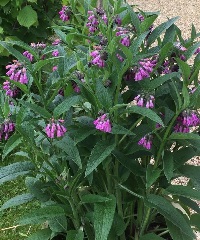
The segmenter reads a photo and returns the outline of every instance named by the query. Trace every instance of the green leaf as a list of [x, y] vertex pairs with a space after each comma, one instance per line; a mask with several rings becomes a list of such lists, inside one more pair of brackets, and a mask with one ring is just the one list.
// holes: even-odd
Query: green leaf
[[183, 107], [184, 109], [188, 108], [188, 107], [190, 104], [190, 95], [188, 89], [185, 84], [183, 84], [182, 91], [182, 95], [184, 100]]
[[173, 176], [174, 165], [173, 156], [171, 152], [166, 152], [163, 158], [163, 163], [164, 173], [168, 181], [169, 183], [170, 181]]
[[31, 201], [34, 199], [34, 195], [30, 194], [31, 193], [28, 193], [24, 194], [18, 195], [10, 199], [2, 205], [0, 209], [1, 211], [6, 209], [9, 208], [16, 206], [18, 206]]
[[80, 168], [82, 168], [81, 158], [80, 157], [78, 149], [76, 146], [76, 143], [66, 134], [62, 139], [54, 143], [57, 147], [61, 149], [67, 154], [69, 159], [76, 163], [79, 167]]
[[168, 21], [163, 23], [154, 29], [148, 39], [148, 45], [151, 45], [160, 35], [174, 23], [178, 18], [179, 17], [174, 17], [176, 18], [173, 18], [169, 20]]
[[3, 152], [2, 158], [4, 159], [8, 154], [21, 144], [22, 140], [22, 139], [20, 135], [15, 133], [16, 134], [14, 134], [9, 138], [4, 147]]
[[145, 84], [145, 88], [149, 89], [147, 90], [151, 90], [155, 89], [165, 83], [166, 81], [171, 80], [175, 77], [178, 77], [180, 74], [176, 72], [174, 72], [172, 73], [166, 74], [157, 78], [156, 78], [152, 80], [148, 83], [147, 84], [146, 86]]
[[186, 164], [186, 165], [183, 166], [179, 168], [179, 172], [185, 176], [191, 179], [191, 180], [194, 184], [194, 185], [200, 192], [200, 179], [199, 174], [200, 170], [200, 166], [195, 166]]
[[37, 12], [34, 10], [33, 10], [32, 6], [28, 5], [27, 5], [21, 9], [18, 14], [17, 19], [20, 25], [28, 28], [36, 23], [38, 20]]
[[150, 119], [155, 122], [160, 124], [160, 125], [164, 126], [164, 124], [162, 120], [154, 111], [150, 109], [137, 106], [132, 106], [128, 108], [127, 109], [126, 111], [130, 113], [132, 112], [138, 114], [139, 114]]
[[97, 143], [94, 147], [89, 158], [86, 169], [85, 176], [87, 176], [91, 173], [92, 173], [94, 169], [108, 157], [115, 148], [115, 143], [111, 143], [110, 141], [106, 141], [102, 140], [98, 142]]
[[11, 46], [12, 45], [8, 43], [3, 41], [0, 41], [0, 45], [3, 47], [12, 55], [18, 60], [22, 63], [26, 62], [24, 63], [26, 63], [26, 67], [29, 69], [33, 68], [32, 67], [30, 61], [18, 51], [14, 48]]
[[54, 117], [57, 118], [62, 114], [67, 112], [70, 108], [71, 107], [74, 105], [78, 104], [80, 102], [81, 98], [80, 96], [74, 96], [66, 98], [63, 102], [56, 107], [53, 112]]
[[135, 39], [132, 43], [130, 47], [130, 49], [132, 53], [133, 56], [136, 56], [138, 54], [138, 50], [141, 45], [145, 39], [149, 32], [150, 31], [147, 31], [145, 32], [138, 36], [139, 37]]
[[103, 85], [102, 81], [99, 79], [98, 81], [97, 79], [96, 88], [96, 95], [103, 108], [108, 109], [112, 106], [112, 99], [108, 92], [108, 91]]
[[4, 7], [10, 0], [1, 0], [0, 2], [0, 6]]
[[149, 29], [155, 20], [158, 16], [159, 15], [152, 15], [152, 16], [145, 18], [143, 22], [141, 22], [140, 27], [140, 31], [143, 32], [149, 30]]
[[150, 188], [159, 177], [161, 173], [161, 170], [159, 169], [155, 169], [154, 170], [153, 165], [149, 164], [147, 168], [146, 175], [146, 187], [147, 189]]
[[196, 202], [197, 201], [194, 201], [188, 198], [182, 197], [180, 195], [179, 199], [181, 203], [182, 204], [183, 204], [187, 206], [199, 214], [200, 214], [200, 208]]
[[54, 57], [42, 60], [40, 60], [33, 64], [33, 69], [35, 73], [39, 71], [40, 69], [48, 64], [50, 64], [54, 63], [56, 59], [59, 59], [63, 57], [61, 56], [57, 56], [59, 57]]
[[96, 131], [96, 129], [90, 127], [84, 126], [84, 128], [81, 128], [76, 131], [74, 135], [74, 140], [76, 144], [84, 140], [89, 136], [95, 133]]
[[199, 232], [200, 230], [200, 214], [192, 214], [190, 219], [190, 223], [191, 225], [196, 227], [198, 230]]
[[52, 232], [49, 228], [45, 228], [45, 229], [38, 230], [38, 231], [27, 238], [27, 240], [49, 240], [51, 236]]
[[19, 83], [21, 82], [14, 81], [9, 79], [9, 81], [23, 91], [24, 93], [29, 94], [29, 92], [28, 87], [24, 84]]
[[186, 58], [187, 59], [189, 59], [192, 55], [193, 57], [194, 52], [198, 49], [199, 46], [200, 48], [200, 42], [198, 42], [188, 48], [186, 52], [184, 54]]
[[164, 240], [164, 239], [157, 235], [153, 233], [149, 233], [145, 235], [140, 238], [140, 240]]
[[104, 202], [111, 201], [111, 199], [109, 198], [98, 195], [92, 194], [85, 194], [87, 195], [83, 195], [81, 198], [81, 201], [84, 203], [93, 203]]
[[188, 139], [188, 140], [192, 139], [196, 140], [200, 140], [200, 136], [198, 134], [190, 133], [172, 133], [169, 138], [171, 140], [183, 140], [181, 139], [185, 140]]
[[35, 167], [34, 166], [32, 163], [33, 162], [25, 161], [23, 162], [17, 162], [0, 168], [0, 184], [4, 183], [4, 182], [13, 180], [19, 176], [22, 176], [29, 173], [32, 169], [33, 171]]
[[48, 225], [50, 229], [54, 232], [67, 232], [67, 218], [64, 216], [61, 216], [54, 218], [50, 220], [48, 220]]
[[200, 200], [200, 191], [195, 190], [188, 186], [176, 185], [173, 185], [169, 186], [169, 187], [165, 189], [165, 191], [170, 193], [174, 195], [186, 197], [197, 200]]
[[110, 201], [103, 203], [96, 203], [94, 206], [94, 222], [95, 236], [95, 240], [103, 240], [107, 239], [109, 233], [111, 228], [114, 217], [115, 210], [116, 206], [116, 201], [114, 196], [110, 196]]
[[21, 100], [18, 101], [24, 106], [30, 109], [41, 116], [42, 117], [49, 119], [53, 116], [45, 109], [33, 103], [25, 102]]
[[22, 216], [18, 222], [18, 224], [22, 225], [33, 224], [39, 224], [44, 223], [44, 222], [56, 217], [64, 216], [65, 214], [64, 209], [58, 206], [48, 206], [41, 208], [37, 209], [33, 209], [31, 212], [27, 213], [23, 216]]
[[66, 240], [83, 240], [84, 239], [84, 235], [83, 231], [79, 230], [71, 230], [67, 232], [67, 236]]
[[196, 156], [196, 151], [191, 147], [182, 147], [181, 149], [177, 150], [172, 153], [174, 161], [174, 168], [177, 169], [182, 166], [182, 165], [193, 157]]
[[176, 58], [176, 60], [181, 70], [183, 79], [185, 84], [187, 84], [191, 73], [190, 70], [190, 68], [188, 64], [180, 59], [181, 58]]
[[192, 240], [195, 238], [190, 237], [182, 232], [180, 229], [181, 228], [179, 228], [171, 222], [166, 220], [167, 226], [169, 230], [170, 234], [172, 238], [172, 239], [177, 240]]
[[164, 46], [165, 44], [169, 43], [173, 43], [176, 35], [176, 29], [174, 24], [172, 24], [166, 31], [164, 37], [162, 45]]
[[122, 153], [116, 150], [115, 151], [114, 149], [113, 154], [123, 166], [130, 170], [134, 175], [139, 176], [144, 176], [145, 174], [144, 170], [141, 166], [137, 160], [136, 161], [133, 155], [131, 158], [131, 155], [125, 155]]
[[115, 134], [130, 135], [134, 136], [135, 134], [128, 129], [127, 129], [120, 125], [114, 124], [113, 124], [112, 128], [112, 132], [110, 133]]
[[151, 194], [147, 196], [146, 200], [146, 204], [153, 208], [156, 208], [159, 213], [163, 215], [166, 219], [174, 224], [183, 234], [187, 235], [188, 239], [193, 239], [194, 237], [193, 231], [192, 230], [190, 226], [181, 213], [167, 200], [163, 197], [157, 195]]

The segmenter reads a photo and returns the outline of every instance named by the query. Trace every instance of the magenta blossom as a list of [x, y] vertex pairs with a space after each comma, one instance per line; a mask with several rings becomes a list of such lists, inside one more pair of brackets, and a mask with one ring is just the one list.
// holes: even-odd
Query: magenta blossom
[[152, 148], [152, 142], [153, 136], [148, 134], [146, 135], [139, 140], [138, 145], [141, 145], [145, 148], [149, 150]]
[[19, 89], [13, 84], [8, 81], [5, 81], [3, 84], [3, 88], [6, 92], [6, 95], [13, 98], [16, 97], [19, 92]]
[[61, 10], [60, 12], [59, 10], [60, 19], [64, 22], [71, 20], [70, 19], [71, 12], [67, 6], [63, 6]]
[[24, 53], [23, 51], [23, 55], [29, 59], [31, 63], [33, 61], [34, 57], [29, 51], [25, 51]]
[[45, 131], [48, 137], [53, 139], [54, 138], [59, 137], [57, 138], [64, 136], [64, 135], [67, 130], [63, 125], [64, 122], [65, 121], [60, 119], [58, 120], [51, 119], [49, 125], [48, 123], [45, 129]]
[[150, 108], [154, 108], [154, 105], [155, 99], [153, 95], [149, 95], [145, 96], [144, 94], [140, 94], [138, 95], [133, 99], [136, 101], [136, 105], [142, 107]]
[[10, 79], [21, 83], [23, 84], [27, 84], [28, 83], [28, 79], [26, 71], [26, 69], [23, 65], [23, 64], [16, 60], [13, 60], [13, 64], [8, 65], [7, 64], [6, 69], [10, 69], [6, 72], [6, 75], [10, 77]]
[[110, 134], [111, 130], [111, 124], [109, 119], [108, 118], [107, 114], [104, 114], [99, 117], [93, 122], [96, 128], [97, 129], [104, 132], [109, 132]]
[[58, 50], [54, 50], [52, 53], [52, 56], [56, 57], [59, 56], [59, 51]]
[[15, 125], [10, 119], [6, 119], [1, 125], [0, 123], [0, 142], [2, 139], [7, 140], [15, 130]]

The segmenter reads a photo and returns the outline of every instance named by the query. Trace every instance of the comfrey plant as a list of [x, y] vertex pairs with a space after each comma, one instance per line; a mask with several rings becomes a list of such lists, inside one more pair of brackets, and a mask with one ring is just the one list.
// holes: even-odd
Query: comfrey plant
[[[40, 230], [27, 239], [127, 240], [132, 239], [138, 240], [159, 239], [190, 240], [195, 239], [194, 231], [199, 230], [200, 210], [195, 200], [200, 200], [199, 166], [189, 165], [188, 160], [200, 154], [200, 143], [199, 128], [200, 88], [198, 80], [200, 65], [200, 43], [196, 40], [199, 35], [193, 25], [190, 39], [183, 39], [179, 28], [174, 24], [177, 18], [172, 18], [158, 26], [153, 26], [158, 14], [136, 11], [123, 1], [104, 0], [100, 8], [96, 1], [67, 1], [58, 14], [60, 25], [53, 26], [56, 36], [52, 44], [38, 43], [28, 45], [22, 42], [0, 42], [1, 46], [10, 52], [16, 60], [8, 64], [6, 76], [2, 76], [0, 141], [4, 147], [1, 158], [6, 159], [11, 155], [23, 159], [0, 169], [0, 183], [12, 180], [21, 175], [26, 175], [25, 182], [28, 192], [13, 198], [1, 206], [1, 210], [36, 200], [41, 203], [41, 208], [33, 210], [18, 220], [18, 225], [33, 224], [43, 224]], [[173, 180], [182, 176], [189, 178], [187, 186], [173, 185]], [[13, 47], [16, 45], [22, 49], [21, 53]]]

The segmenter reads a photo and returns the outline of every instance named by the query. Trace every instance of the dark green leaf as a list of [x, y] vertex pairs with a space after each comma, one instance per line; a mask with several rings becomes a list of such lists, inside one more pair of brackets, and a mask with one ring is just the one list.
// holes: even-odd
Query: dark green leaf
[[188, 186], [176, 185], [173, 185], [169, 186], [169, 187], [165, 189], [165, 191], [170, 193], [174, 195], [186, 197], [193, 199], [198, 200], [200, 201], [200, 191], [195, 190]]
[[161, 173], [161, 170], [159, 169], [153, 169], [153, 165], [149, 164], [147, 168], [146, 175], [146, 187], [147, 189], [150, 188], [159, 177]]
[[172, 223], [174, 222], [171, 222], [167, 220], [166, 219], [167, 226], [169, 230], [170, 234], [172, 237], [172, 239], [177, 240], [192, 240], [195, 238], [190, 237], [182, 232], [177, 226]]
[[146, 200], [146, 204], [153, 208], [156, 208], [159, 213], [163, 215], [166, 219], [174, 224], [183, 234], [187, 235], [188, 239], [190, 239], [192, 240], [194, 236], [193, 232], [190, 226], [183, 216], [168, 200], [163, 197], [157, 195], [151, 194], [147, 196]]
[[200, 214], [192, 214], [191, 217], [190, 221], [191, 225], [196, 227], [198, 230], [199, 232], [200, 230]]
[[136, 135], [128, 129], [127, 129], [120, 125], [114, 124], [113, 124], [112, 128], [112, 132], [110, 133], [115, 134], [130, 135]]
[[36, 23], [38, 19], [37, 16], [37, 12], [31, 7], [33, 6], [27, 5], [21, 9], [18, 14], [17, 19], [20, 25], [28, 28]]
[[116, 206], [116, 201], [114, 196], [110, 196], [110, 201], [103, 203], [95, 203], [94, 210], [94, 222], [95, 236], [95, 240], [103, 240], [107, 239], [109, 233], [111, 228], [114, 217], [115, 210]]
[[89, 158], [86, 169], [85, 176], [87, 176], [91, 173], [92, 173], [94, 169], [108, 157], [114, 149], [115, 147], [115, 143], [111, 143], [110, 141], [104, 141], [102, 140], [97, 143], [93, 149]]
[[69, 159], [76, 163], [79, 167], [80, 168], [82, 168], [81, 158], [80, 157], [78, 149], [76, 146], [76, 143], [67, 135], [66, 134], [63, 138], [55, 143], [56, 146], [61, 149], [68, 155]]
[[169, 183], [172, 177], [173, 177], [174, 163], [173, 156], [171, 152], [166, 152], [163, 158], [163, 161], [164, 173], [168, 181]]
[[80, 102], [81, 98], [80, 96], [71, 96], [73, 97], [69, 97], [67, 98], [54, 109], [53, 114], [55, 118], [57, 118], [62, 114], [67, 112], [70, 108], [71, 107], [74, 105], [78, 104]]
[[20, 135], [15, 133], [16, 134], [14, 134], [9, 138], [4, 147], [3, 152], [2, 158], [4, 159], [8, 154], [21, 144], [22, 140], [21, 136]]
[[190, 133], [172, 133], [169, 138], [169, 139], [174, 140], [179, 140], [183, 139], [184, 140], [189, 139], [200, 140], [200, 136], [198, 134]]
[[86, 194], [88, 195], [84, 195], [81, 197], [81, 201], [84, 203], [93, 203], [104, 202], [111, 201], [111, 199], [109, 198], [98, 195], [92, 194]]
[[54, 218], [48, 221], [48, 225], [50, 229], [54, 232], [67, 232], [67, 218], [64, 216], [60, 216], [55, 218]]
[[98, 81], [97, 79], [96, 88], [96, 95], [103, 108], [108, 109], [112, 106], [112, 99], [108, 92], [108, 91], [103, 85], [103, 84], [100, 79]]
[[79, 230], [71, 230], [67, 232], [67, 236], [66, 240], [83, 240], [84, 239], [84, 235], [83, 231]]
[[21, 100], [20, 99], [20, 103], [24, 106], [30, 109], [41, 116], [45, 118], [50, 119], [52, 116], [47, 110], [33, 103], [25, 102]]
[[174, 24], [174, 23], [178, 18], [179, 17], [174, 17], [176, 18], [173, 18], [169, 20], [168, 21], [163, 23], [154, 29], [148, 39], [148, 45], [151, 45], [161, 34], [173, 24]]
[[139, 114], [150, 119], [155, 122], [160, 124], [160, 125], [164, 126], [164, 124], [161, 118], [152, 110], [147, 108], [136, 106], [132, 106], [130, 107], [126, 110], [126, 111], [130, 113], [132, 112], [138, 114]]

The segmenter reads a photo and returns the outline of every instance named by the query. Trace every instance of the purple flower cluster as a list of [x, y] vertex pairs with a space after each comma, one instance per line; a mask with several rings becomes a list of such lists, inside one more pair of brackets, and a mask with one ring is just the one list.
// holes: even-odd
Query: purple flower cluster
[[8, 81], [5, 81], [3, 84], [3, 88], [6, 92], [6, 95], [12, 97], [12, 98], [16, 97], [19, 92], [19, 89], [14, 85]]
[[56, 121], [53, 119], [51, 119], [50, 123], [46, 125], [45, 131], [48, 137], [54, 139], [52, 138], [58, 137], [60, 137], [64, 136], [64, 135], [67, 130], [63, 125], [64, 120], [60, 119]]
[[34, 59], [34, 57], [29, 51], [25, 51], [24, 53], [23, 51], [23, 55], [29, 59], [31, 63]]
[[185, 110], [184, 112], [179, 115], [176, 121], [176, 123], [174, 127], [174, 132], [177, 132], [186, 133], [190, 132], [190, 127], [195, 127], [199, 125], [200, 123], [200, 119], [195, 111], [189, 110]]
[[2, 139], [7, 140], [14, 131], [15, 129], [15, 124], [9, 119], [8, 119], [3, 122], [5, 123], [0, 124], [0, 142]]
[[61, 10], [60, 12], [59, 10], [60, 19], [64, 22], [71, 20], [70, 19], [71, 12], [69, 8], [70, 7], [64, 6], [63, 6]]
[[138, 145], [141, 145], [145, 148], [149, 150], [151, 149], [152, 145], [153, 136], [149, 134], [147, 135], [146, 135], [139, 140]]
[[142, 107], [150, 108], [154, 108], [154, 105], [155, 99], [153, 95], [149, 95], [145, 96], [144, 94], [140, 94], [138, 95], [133, 99], [136, 101], [136, 105]]
[[93, 122], [95, 126], [95, 128], [101, 131], [106, 132], [111, 132], [111, 124], [109, 119], [108, 118], [107, 114], [104, 114], [99, 117]]
[[99, 20], [101, 19], [106, 24], [108, 24], [108, 20], [106, 15], [104, 11], [101, 9], [96, 9], [96, 12], [92, 11], [93, 10], [88, 11], [88, 21], [86, 25], [88, 28], [90, 33], [94, 33], [98, 30]]
[[47, 46], [45, 45], [47, 44], [43, 43], [37, 42], [39, 43], [31, 43], [31, 47], [34, 48], [39, 49], [43, 49]]
[[186, 49], [184, 46], [182, 46], [180, 42], [175, 42], [174, 45], [174, 47], [182, 51], [187, 51], [187, 47]]
[[22, 84], [26, 84], [28, 83], [28, 79], [26, 71], [26, 69], [23, 65], [23, 64], [16, 60], [13, 60], [13, 64], [10, 64], [6, 66], [6, 69], [10, 69], [6, 72], [6, 75], [10, 77], [10, 79], [21, 83]]
[[105, 54], [98, 50], [95, 50], [91, 52], [90, 55], [92, 58], [91, 62], [89, 62], [93, 65], [95, 65], [99, 67], [100, 68], [104, 68], [105, 66], [105, 56], [104, 56]]
[[150, 75], [153, 71], [153, 69], [155, 66], [157, 62], [157, 61], [154, 57], [154, 59], [145, 58], [147, 59], [143, 59], [139, 61], [139, 66], [135, 74], [135, 78], [134, 76], [135, 81], [139, 81], [144, 79], [145, 78], [151, 77], [150, 76]]
[[51, 44], [54, 46], [56, 46], [60, 44], [61, 42], [61, 40], [59, 39], [55, 39], [53, 43]]
[[59, 56], [59, 51], [58, 50], [54, 50], [52, 53], [52, 56], [56, 57]]
[[129, 47], [131, 43], [129, 33], [130, 35], [130, 31], [125, 28], [121, 27], [117, 27], [116, 37], [117, 36], [121, 36], [120, 43], [125, 46], [128, 47]]

